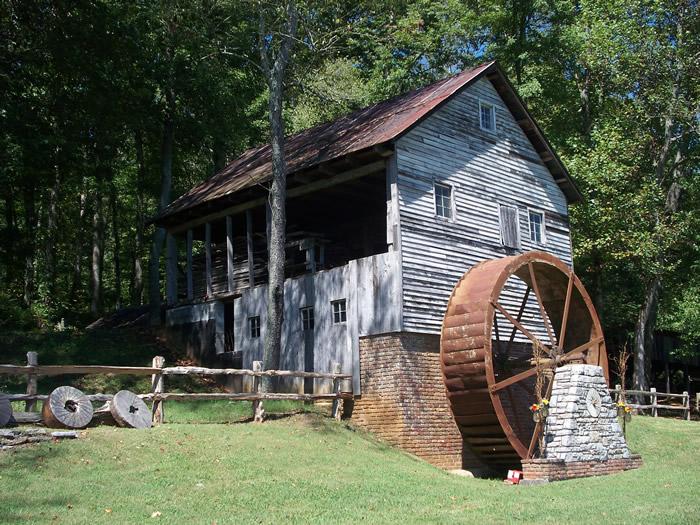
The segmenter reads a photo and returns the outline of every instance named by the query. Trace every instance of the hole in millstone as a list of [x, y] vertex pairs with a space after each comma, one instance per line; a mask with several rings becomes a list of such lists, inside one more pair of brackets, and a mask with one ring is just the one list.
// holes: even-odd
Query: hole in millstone
[[67, 400], [64, 405], [64, 408], [69, 411], [73, 413], [77, 411], [78, 407], [78, 403], [73, 400]]
[[129, 407], [129, 412], [132, 414], [137, 412], [138, 411], [138, 407], [132, 406]]

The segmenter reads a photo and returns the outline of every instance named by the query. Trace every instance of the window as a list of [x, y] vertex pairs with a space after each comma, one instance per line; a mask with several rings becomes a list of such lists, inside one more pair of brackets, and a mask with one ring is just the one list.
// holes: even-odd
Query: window
[[444, 184], [434, 183], [435, 211], [437, 216], [449, 219], [453, 219], [453, 208], [452, 187]]
[[301, 319], [302, 325], [302, 330], [305, 331], [314, 329], [314, 311], [313, 307], [306, 307], [300, 308]]
[[347, 319], [346, 308], [346, 300], [342, 299], [331, 302], [333, 315], [333, 323], [336, 324], [341, 323], [345, 323]]
[[480, 121], [480, 125], [481, 129], [489, 131], [495, 131], [496, 124], [495, 121], [495, 106], [491, 104], [484, 102], [480, 101], [479, 104]]
[[530, 238], [533, 242], [543, 244], [545, 241], [544, 213], [530, 210], [528, 215], [529, 217], [529, 226]]
[[518, 216], [518, 211], [517, 207], [508, 205], [499, 205], [499, 214], [502, 245], [512, 248], [520, 248]]
[[250, 336], [252, 338], [260, 338], [261, 329], [260, 316], [248, 317]]

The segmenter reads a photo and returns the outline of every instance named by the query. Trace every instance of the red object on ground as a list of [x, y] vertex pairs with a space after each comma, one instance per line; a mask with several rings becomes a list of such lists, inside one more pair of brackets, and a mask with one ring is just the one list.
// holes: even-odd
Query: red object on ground
[[505, 481], [506, 483], [515, 484], [519, 484], [522, 478], [523, 478], [523, 474], [522, 471], [518, 470], [509, 470], [507, 475], [507, 479]]

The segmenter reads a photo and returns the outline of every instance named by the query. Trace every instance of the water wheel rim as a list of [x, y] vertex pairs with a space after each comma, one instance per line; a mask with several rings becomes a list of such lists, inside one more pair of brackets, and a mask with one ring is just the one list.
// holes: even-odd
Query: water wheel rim
[[[465, 428], [459, 421], [455, 411], [454, 392], [450, 394], [448, 383], [447, 346], [445, 342], [449, 316], [459, 316], [459, 307], [469, 305], [473, 308], [483, 307], [483, 331], [478, 334], [483, 340], [483, 361], [487, 392], [492, 407], [503, 434], [515, 453], [522, 458], [528, 457], [531, 444], [524, 444], [515, 431], [501, 401], [501, 392], [493, 390], [498, 383], [494, 362], [493, 336], [495, 315], [499, 298], [509, 278], [515, 275], [526, 266], [532, 271], [533, 265], [544, 265], [564, 275], [585, 305], [591, 324], [590, 338], [598, 340], [596, 352], [585, 353], [586, 360], [595, 353], [595, 363], [603, 368], [606, 381], [608, 381], [608, 366], [602, 327], [592, 302], [582, 283], [565, 263], [553, 255], [539, 251], [534, 251], [499, 259], [489, 260], [478, 264], [464, 274], [455, 287], [449, 301], [441, 333], [441, 367], [448, 393], [450, 404], [461, 432], [466, 439]], [[542, 300], [538, 297], [538, 302], [542, 307]], [[471, 334], [477, 335], [476, 331]]]

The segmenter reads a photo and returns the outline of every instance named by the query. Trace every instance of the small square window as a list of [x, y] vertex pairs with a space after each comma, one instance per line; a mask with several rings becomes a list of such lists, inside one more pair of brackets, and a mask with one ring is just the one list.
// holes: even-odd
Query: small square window
[[452, 187], [444, 184], [434, 183], [435, 211], [436, 215], [443, 218], [452, 219], [453, 215], [453, 206]]
[[261, 333], [261, 325], [259, 316], [248, 317], [250, 337], [253, 338], [259, 338]]
[[342, 299], [331, 302], [333, 315], [333, 324], [344, 323], [347, 321], [346, 306], [346, 299]]
[[544, 225], [544, 213], [530, 210], [528, 216], [529, 214], [529, 226], [530, 238], [533, 242], [542, 244], [545, 242]]
[[300, 312], [302, 325], [302, 330], [305, 331], [314, 329], [314, 311], [313, 307], [304, 307], [300, 308]]
[[481, 129], [489, 131], [495, 131], [496, 126], [495, 119], [495, 106], [491, 104], [479, 101], [480, 125]]

